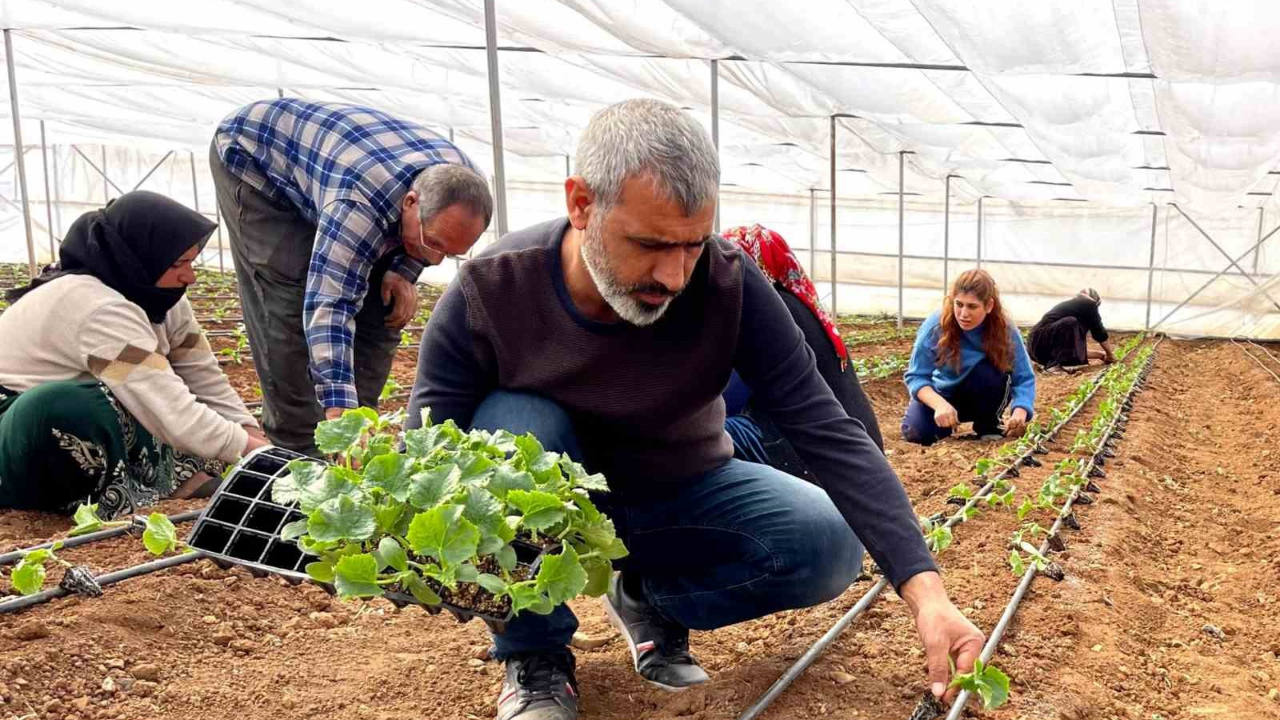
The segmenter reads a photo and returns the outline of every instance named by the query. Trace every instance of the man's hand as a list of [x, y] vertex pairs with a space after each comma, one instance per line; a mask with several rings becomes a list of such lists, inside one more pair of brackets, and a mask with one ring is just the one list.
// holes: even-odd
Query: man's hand
[[944, 400], [942, 400], [940, 405], [935, 408], [935, 424], [941, 428], [954, 428], [959, 422], [958, 417], [958, 413], [952, 405]]
[[346, 408], [336, 407], [325, 408], [325, 420], [335, 420], [341, 418], [342, 414], [345, 412]]
[[1006, 424], [1006, 436], [1015, 438], [1020, 437], [1025, 433], [1027, 426], [1027, 411], [1023, 408], [1018, 407], [1013, 410]]
[[383, 275], [381, 291], [383, 305], [393, 305], [392, 313], [388, 316], [385, 323], [388, 328], [399, 329], [403, 328], [416, 315], [419, 299], [415, 285], [397, 273], [389, 271]]
[[931, 693], [947, 704], [957, 695], [957, 690], [948, 689], [951, 677], [950, 665], [953, 660], [958, 673], [971, 672], [975, 661], [980, 655], [985, 639], [981, 631], [958, 611], [948, 598], [939, 574], [931, 571], [915, 575], [902, 586], [900, 593], [913, 612], [916, 625], [925, 649]]

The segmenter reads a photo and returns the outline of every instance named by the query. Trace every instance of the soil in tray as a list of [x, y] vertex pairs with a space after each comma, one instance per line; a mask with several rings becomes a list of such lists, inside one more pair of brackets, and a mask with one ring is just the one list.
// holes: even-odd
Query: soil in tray
[[[496, 598], [481, 586], [474, 583], [459, 583], [456, 591], [452, 591], [432, 581], [428, 580], [445, 603], [499, 620], [506, 619], [511, 610], [511, 599], [506, 596]], [[532, 566], [519, 563], [511, 572], [512, 582], [520, 582], [533, 578]], [[501, 572], [495, 558], [487, 555], [476, 566], [481, 573], [488, 573], [500, 576]]]

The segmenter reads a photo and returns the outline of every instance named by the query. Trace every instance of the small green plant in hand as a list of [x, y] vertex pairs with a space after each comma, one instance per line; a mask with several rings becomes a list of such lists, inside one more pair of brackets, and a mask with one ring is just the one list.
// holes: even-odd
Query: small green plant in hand
[[995, 709], [1005, 704], [1009, 697], [1009, 679], [1006, 674], [993, 665], [984, 663], [976, 658], [972, 672], [956, 674], [953, 661], [950, 688], [957, 688], [978, 695], [985, 710]]

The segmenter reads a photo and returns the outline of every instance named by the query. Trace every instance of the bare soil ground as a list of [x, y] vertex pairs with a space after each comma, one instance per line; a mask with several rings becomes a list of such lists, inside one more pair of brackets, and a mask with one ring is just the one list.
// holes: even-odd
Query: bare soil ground
[[[1163, 720], [1280, 718], [1280, 637], [1275, 628], [1280, 602], [1280, 386], [1230, 343], [1165, 342], [1158, 350], [1150, 383], [1138, 400], [1097, 502], [1079, 513], [1084, 530], [1068, 535], [1064, 583], [1038, 578], [995, 659], [1013, 678], [1013, 698], [1004, 709], [980, 715], [1001, 720]], [[0, 618], [0, 718], [58, 720], [159, 718], [300, 720], [314, 717], [448, 720], [492, 717], [503, 668], [480, 659], [489, 645], [484, 627], [378, 601], [362, 604], [338, 602], [314, 586], [295, 586], [203, 561], [123, 582], [98, 599], [62, 599]], [[865, 580], [825, 606], [781, 614], [692, 637], [693, 650], [713, 676], [711, 684], [677, 695], [664, 694], [638, 679], [621, 640], [577, 653], [584, 719], [733, 719], [867, 591]], [[763, 716], [772, 720], [905, 719], [925, 688], [924, 662], [906, 606], [890, 591], [856, 622]], [[956, 528], [954, 545], [939, 558], [953, 599], [986, 632], [995, 624], [1016, 583], [1007, 566], [1008, 536], [1019, 524], [1009, 511], [991, 510]], [[972, 476], [973, 463], [999, 445], [955, 438], [927, 449], [901, 442], [897, 428], [908, 398], [899, 378], [866, 384], [886, 438], [886, 452], [920, 513], [943, 510], [949, 487]], [[0, 551], [23, 547], [66, 533], [68, 519], [35, 513], [0, 512]], [[65, 551], [63, 555], [100, 573], [147, 560], [139, 539], [126, 537]], [[1061, 404], [1084, 376], [1040, 377], [1038, 412]], [[596, 601], [574, 601], [585, 635], [606, 639], [614, 635]], [[1077, 427], [1087, 427], [1100, 402], [1095, 398], [1062, 434], [1046, 461], [1062, 458]], [[225, 368], [246, 400], [257, 400], [252, 364]], [[409, 387], [417, 352], [404, 350], [397, 359], [395, 377]], [[1048, 463], [1014, 482], [1032, 489], [1048, 471]], [[195, 505], [170, 500], [158, 508], [173, 513]]]

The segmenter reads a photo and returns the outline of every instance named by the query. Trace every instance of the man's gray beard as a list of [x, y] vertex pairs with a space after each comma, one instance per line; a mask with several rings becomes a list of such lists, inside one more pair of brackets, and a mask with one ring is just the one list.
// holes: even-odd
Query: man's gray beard
[[656, 307], [641, 302], [629, 293], [635, 288], [623, 286], [617, 279], [604, 249], [601, 227], [604, 219], [594, 215], [589, 221], [580, 250], [581, 257], [593, 281], [604, 300], [615, 313], [625, 321], [640, 327], [651, 325], [661, 318], [674, 298], [669, 298]]

